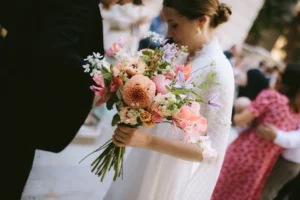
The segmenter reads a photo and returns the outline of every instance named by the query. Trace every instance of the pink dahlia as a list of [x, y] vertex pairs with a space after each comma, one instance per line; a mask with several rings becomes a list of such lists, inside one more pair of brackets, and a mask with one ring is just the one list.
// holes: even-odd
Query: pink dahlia
[[155, 83], [148, 78], [148, 77], [141, 75], [135, 75], [125, 83], [125, 84], [122, 91], [123, 98], [125, 103], [129, 106], [136, 109], [145, 108], [147, 107], [153, 102], [155, 95], [156, 90]]

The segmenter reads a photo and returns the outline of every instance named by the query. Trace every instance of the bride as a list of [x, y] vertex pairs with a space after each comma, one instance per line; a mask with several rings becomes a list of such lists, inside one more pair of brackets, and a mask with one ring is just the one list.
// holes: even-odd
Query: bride
[[[216, 80], [219, 84], [203, 91], [201, 95], [206, 102], [201, 105], [201, 114], [208, 120], [208, 128], [207, 133], [212, 141], [212, 147], [218, 151], [218, 158], [214, 160], [204, 158], [200, 149], [195, 144], [182, 143], [182, 131], [172, 135], [173, 126], [167, 124], [160, 124], [150, 131], [139, 128], [134, 128], [118, 127], [115, 131], [113, 138], [113, 142], [119, 147], [128, 146], [134, 147], [125, 161], [123, 170], [124, 178], [112, 183], [104, 199], [107, 200], [209, 200], [215, 186], [223, 160], [230, 130], [232, 108], [234, 92], [234, 81], [232, 68], [229, 62], [224, 55], [219, 45], [218, 40], [215, 35], [215, 29], [221, 24], [229, 20], [231, 13], [231, 9], [225, 4], [221, 3], [217, 0], [164, 0], [163, 5], [163, 11], [169, 26], [168, 34], [179, 46], [183, 45], [188, 47], [189, 53], [185, 60], [185, 64], [192, 64], [192, 76], [200, 75], [204, 80], [208, 73], [215, 72], [217, 75]], [[215, 108], [209, 104], [209, 99], [219, 93], [218, 101], [222, 108]]]

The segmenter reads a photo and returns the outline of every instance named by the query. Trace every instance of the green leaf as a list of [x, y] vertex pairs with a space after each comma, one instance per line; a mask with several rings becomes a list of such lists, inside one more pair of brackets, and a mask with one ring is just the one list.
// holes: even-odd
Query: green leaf
[[114, 67], [111, 63], [110, 68], [111, 73], [113, 73], [113, 67]]
[[192, 90], [191, 92], [199, 99], [202, 99], [202, 97], [196, 92]]
[[188, 90], [181, 88], [177, 88], [177, 90], [176, 88], [174, 92], [173, 90], [173, 94], [175, 94], [176, 95], [189, 93], [189, 90]]
[[122, 94], [119, 88], [116, 92], [117, 98], [120, 100], [122, 100]]
[[219, 83], [211, 81], [205, 81], [199, 85], [198, 88], [202, 90], [206, 90], [207, 88], [211, 86], [215, 86], [220, 85]]
[[105, 81], [111, 81], [112, 79], [112, 74], [108, 72], [109, 73], [102, 73], [102, 75]]
[[165, 87], [170, 93], [172, 90], [167, 84]]
[[120, 121], [120, 116], [117, 112], [117, 114], [115, 114], [112, 120], [111, 126], [112, 125], [113, 126], [117, 125]]
[[203, 103], [205, 101], [202, 99], [196, 99], [195, 101], [199, 103]]
[[177, 94], [176, 96], [176, 100], [180, 100], [179, 101], [183, 99]]
[[113, 106], [118, 100], [116, 93], [113, 93], [113, 94], [109, 100], [107, 101], [106, 106], [108, 110], [112, 110]]
[[221, 85], [219, 83], [215, 82], [210, 82], [211, 87], [212, 86], [214, 86]]
[[169, 116], [165, 118], [168, 120], [172, 120], [172, 118], [173, 117]]
[[139, 126], [143, 125], [143, 123], [141, 119], [140, 118], [139, 116], [137, 119], [138, 125], [141, 125]]
[[150, 56], [152, 56], [152, 52], [145, 50], [141, 52], [143, 53], [141, 54], [148, 56], [152, 57]]
[[215, 79], [217, 75], [217, 73], [215, 72], [210, 73], [208, 75], [208, 79], [211, 80]]
[[102, 73], [109, 73], [109, 70], [105, 67], [103, 67], [100, 69]]

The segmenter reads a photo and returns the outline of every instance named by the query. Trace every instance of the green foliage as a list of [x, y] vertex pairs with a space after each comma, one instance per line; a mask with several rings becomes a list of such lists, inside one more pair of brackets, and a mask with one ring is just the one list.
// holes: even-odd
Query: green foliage
[[270, 29], [274, 29], [282, 33], [286, 24], [288, 24], [291, 20], [293, 16], [293, 9], [296, 4], [298, 0], [265, 0], [265, 2], [256, 19], [250, 31], [247, 39], [246, 42], [250, 44], [255, 44], [262, 38], [261, 31], [263, 30]]

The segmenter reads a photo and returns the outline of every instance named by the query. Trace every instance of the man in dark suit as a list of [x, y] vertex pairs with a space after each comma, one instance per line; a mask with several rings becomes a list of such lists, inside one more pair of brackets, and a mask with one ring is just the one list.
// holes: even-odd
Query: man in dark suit
[[[26, 1], [0, 0], [0, 24], [7, 29], [7, 33], [0, 47], [1, 110], [1, 129], [2, 141], [10, 145], [2, 150], [2, 174], [4, 175], [5, 191], [1, 193], [9, 198], [2, 199], [19, 200], [31, 169], [34, 157], [35, 150], [39, 149], [57, 153], [62, 151], [73, 139], [90, 111], [94, 96], [89, 87], [92, 83], [91, 77], [83, 71], [82, 66], [86, 57], [94, 52], [104, 55], [103, 44], [102, 21], [98, 5], [100, 0], [54, 0], [46, 1], [30, 0]], [[106, 8], [118, 3], [123, 4], [133, 0], [102, 0]], [[132, 3], [140, 4], [142, 0], [136, 0]]]

